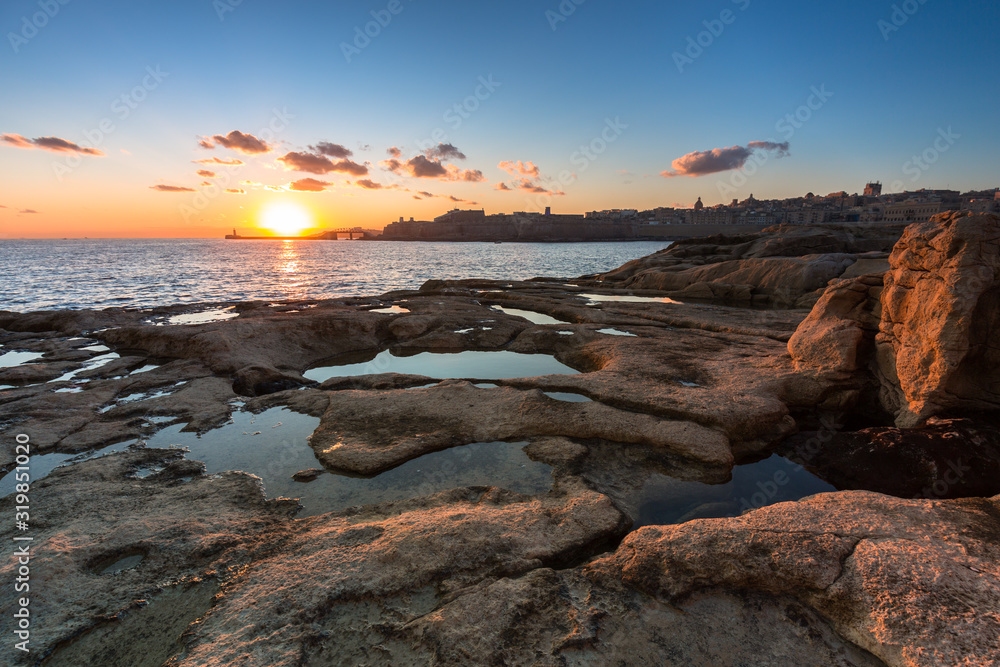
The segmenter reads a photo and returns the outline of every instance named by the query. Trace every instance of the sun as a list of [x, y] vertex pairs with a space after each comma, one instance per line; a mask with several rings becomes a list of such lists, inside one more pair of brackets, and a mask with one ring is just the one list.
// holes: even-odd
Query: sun
[[289, 202], [274, 202], [267, 205], [260, 214], [260, 223], [265, 228], [280, 236], [290, 236], [297, 235], [312, 225], [312, 218], [310, 212], [302, 206]]

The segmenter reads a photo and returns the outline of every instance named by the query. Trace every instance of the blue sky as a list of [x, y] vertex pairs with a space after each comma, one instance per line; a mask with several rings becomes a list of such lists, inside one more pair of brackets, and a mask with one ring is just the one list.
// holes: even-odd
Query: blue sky
[[[0, 148], [0, 235], [29, 222], [62, 234], [106, 224], [110, 233], [141, 211], [153, 235], [211, 235], [232, 224], [253, 224], [255, 212], [272, 197], [304, 200], [321, 223], [378, 226], [399, 216], [431, 217], [455, 205], [485, 207], [489, 212], [536, 209], [545, 201], [560, 211], [690, 204], [700, 195], [710, 205], [734, 197], [784, 197], [838, 190], [860, 191], [869, 178], [906, 187], [992, 188], [1000, 184], [994, 159], [1000, 149], [995, 110], [1000, 95], [996, 51], [1000, 7], [991, 2], [877, 2], [801, 3], [748, 0], [689, 3], [574, 1], [482, 3], [412, 0], [326, 3], [207, 0], [104, 2], [7, 0], [0, 9], [4, 41], [0, 46], [0, 133], [25, 138], [58, 137], [78, 147], [95, 146], [104, 156], [83, 155], [69, 173], [57, 174], [53, 163], [73, 156], [73, 148], [55, 150], [16, 139]], [[753, 174], [724, 171], [669, 178], [659, 175], [685, 155], [765, 141], [788, 142], [788, 151], [756, 150]], [[289, 151], [308, 152], [321, 140], [344, 146], [374, 189], [357, 186], [360, 174], [290, 172], [274, 160]], [[213, 156], [244, 161], [231, 185], [246, 191], [238, 197], [210, 197], [206, 206], [187, 206], [204, 185], [191, 161]], [[387, 148], [400, 147], [402, 162], [416, 157], [435, 132], [466, 157], [436, 159], [459, 170], [448, 176], [416, 176], [405, 167], [387, 171]], [[272, 152], [250, 156], [222, 148], [202, 149], [197, 140], [238, 130], [258, 137], [278, 109], [293, 116], [274, 137]], [[372, 11], [392, 18], [367, 45], [345, 58], [342, 46], [373, 20]], [[148, 71], [164, 73], [124, 117], [120, 98], [149, 80]], [[600, 138], [609, 118], [618, 129], [598, 154], [582, 159], [578, 149]], [[288, 192], [288, 185], [306, 177], [327, 183], [322, 192]], [[497, 165], [506, 161], [531, 162], [538, 175], [505, 171]], [[914, 169], [911, 158], [932, 149], [940, 136], [934, 162]], [[482, 172], [481, 180], [456, 180], [465, 171]], [[115, 126], [111, 133], [95, 133], [105, 119]], [[797, 111], [804, 122], [778, 124]], [[529, 188], [552, 191], [548, 198], [529, 192]], [[163, 183], [183, 192], [152, 190]], [[463, 117], [453, 110], [470, 100]], [[703, 45], [688, 52], [690, 37]]]

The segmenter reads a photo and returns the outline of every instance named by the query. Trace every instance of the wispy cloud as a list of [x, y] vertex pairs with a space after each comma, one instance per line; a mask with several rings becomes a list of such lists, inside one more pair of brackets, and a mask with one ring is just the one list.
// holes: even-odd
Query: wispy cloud
[[383, 189], [387, 187], [380, 183], [374, 182], [369, 179], [363, 179], [355, 182], [355, 186], [356, 185], [365, 189], [374, 190]]
[[192, 161], [196, 164], [211, 165], [238, 166], [246, 164], [241, 160], [235, 158], [231, 160], [227, 160], [215, 157]]
[[195, 172], [200, 176], [204, 178], [216, 178], [216, 173], [210, 170], [202, 169]]
[[61, 153], [74, 153], [93, 156], [105, 156], [105, 153], [95, 148], [82, 147], [73, 142], [56, 137], [42, 137], [30, 139], [18, 134], [1, 134], [0, 138], [1, 142], [20, 148], [31, 149], [39, 149]]
[[672, 164], [672, 170], [661, 171], [661, 176], [668, 177], [689, 176], [694, 177], [738, 169], [742, 168], [755, 151], [776, 152], [779, 158], [788, 156], [789, 142], [752, 141], [745, 147], [739, 145], [726, 148], [717, 148], [707, 151], [692, 152], [674, 160]]
[[214, 148], [216, 143], [224, 147], [244, 154], [251, 155], [267, 153], [272, 150], [273, 146], [253, 135], [234, 130], [225, 135], [214, 135], [210, 139], [202, 139], [199, 143], [202, 147], [209, 148]]
[[305, 178], [293, 182], [288, 185], [290, 190], [300, 192], [322, 192], [324, 191], [333, 184], [329, 182], [310, 178]]
[[394, 158], [398, 158], [402, 157], [402, 151], [400, 148], [393, 146], [386, 151], [389, 156]]
[[502, 161], [497, 166], [501, 169], [515, 176], [522, 176], [527, 178], [536, 179], [540, 176], [539, 168], [532, 162], [512, 161]]
[[228, 188], [224, 191], [227, 193], [230, 194], [243, 195], [247, 193], [244, 189], [236, 188]]
[[19, 214], [36, 214], [40, 213], [36, 210], [32, 209], [23, 209], [19, 211]]
[[539, 167], [532, 162], [514, 161], [502, 161], [497, 166], [508, 173], [519, 178], [509, 183], [499, 183], [495, 185], [495, 189], [502, 192], [511, 192], [519, 190], [536, 194], [543, 194], [557, 196], [565, 195], [564, 191], [551, 190], [542, 184], [542, 178]]
[[165, 185], [154, 185], [149, 188], [155, 191], [175, 193], [180, 192], [196, 192], [193, 188], [179, 186]]

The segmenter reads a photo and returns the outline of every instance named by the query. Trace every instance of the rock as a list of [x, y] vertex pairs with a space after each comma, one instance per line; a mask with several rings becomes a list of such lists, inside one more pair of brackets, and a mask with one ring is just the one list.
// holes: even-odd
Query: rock
[[793, 597], [828, 619], [839, 636], [860, 646], [890, 666], [993, 664], [1000, 661], [1000, 616], [991, 611], [1000, 608], [1000, 497], [949, 501], [903, 500], [867, 492], [845, 492], [818, 495], [795, 503], [782, 503], [731, 519], [700, 520], [677, 526], [643, 528], [629, 535], [615, 553], [585, 568], [595, 576], [618, 581], [665, 604], [680, 604], [714, 592], [738, 590], [756, 594]]
[[866, 352], [862, 347], [862, 340], [872, 341], [878, 328], [878, 299], [882, 289], [882, 277], [876, 274], [832, 282], [804, 321], [799, 326], [789, 340], [788, 349], [798, 370], [813, 370], [841, 377], [853, 374], [864, 367]]
[[549, 399], [537, 390], [521, 391], [510, 388], [480, 389], [467, 382], [447, 381], [429, 388], [385, 391], [340, 391], [330, 403], [309, 443], [322, 463], [331, 470], [370, 475], [389, 469], [421, 455], [451, 447], [477, 442], [508, 441], [545, 436], [567, 436], [575, 438], [599, 438], [625, 443], [645, 444], [706, 465], [728, 467], [734, 462], [727, 438], [723, 434], [690, 422], [668, 420], [626, 412], [598, 403], [567, 403]]
[[310, 469], [299, 471], [292, 475], [292, 478], [296, 481], [306, 483], [313, 481], [326, 472], [324, 469], [317, 468]]
[[674, 298], [692, 298], [734, 303], [752, 300], [754, 304], [785, 308], [812, 307], [829, 280], [885, 271], [884, 258], [902, 232], [903, 225], [872, 225], [829, 225], [817, 226], [785, 225], [768, 228], [758, 234], [727, 237], [723, 236], [679, 241], [666, 250], [631, 262], [597, 277], [605, 283], [618, 283], [629, 288], [662, 290]]
[[929, 222], [908, 227], [890, 257], [891, 270], [885, 274], [885, 289], [881, 297], [881, 322], [877, 342], [878, 364], [881, 377], [883, 406], [895, 413], [897, 426], [915, 426], [930, 416], [953, 410], [991, 411], [1000, 408], [1000, 350], [993, 341], [1000, 330], [1000, 215], [971, 215], [968, 211], [938, 214]]

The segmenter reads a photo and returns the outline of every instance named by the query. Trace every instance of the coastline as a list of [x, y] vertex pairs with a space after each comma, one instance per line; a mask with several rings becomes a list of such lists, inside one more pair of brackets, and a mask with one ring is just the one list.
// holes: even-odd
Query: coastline
[[[0, 313], [0, 343], [39, 358], [0, 370], [0, 466], [14, 468], [16, 434], [29, 436], [34, 456], [96, 452], [117, 442], [137, 445], [59, 469], [32, 483], [33, 572], [59, 574], [59, 587], [42, 577], [33, 604], [33, 639], [40, 651], [97, 662], [128, 645], [179, 665], [235, 660], [263, 635], [268, 664], [363, 659], [376, 647], [386, 661], [486, 662], [499, 651], [512, 660], [663, 660], [664, 651], [689, 662], [751, 660], [762, 650], [819, 665], [931, 664], [997, 660], [997, 619], [974, 612], [1000, 604], [1000, 503], [989, 437], [997, 428], [980, 413], [989, 393], [916, 395], [910, 381], [968, 386], [894, 356], [894, 377], [873, 371], [887, 354], [954, 334], [962, 318], [906, 331], [891, 319], [908, 308], [908, 268], [929, 238], [1000, 238], [1000, 217], [951, 216], [908, 228], [782, 227], [748, 236], [691, 240], [601, 274], [563, 281], [439, 280], [381, 296], [281, 302], [221, 302], [156, 308]], [[526, 457], [551, 469], [550, 487], [524, 494], [489, 484], [453, 488], [447, 475], [427, 477], [414, 497], [296, 519], [296, 501], [271, 497], [259, 474], [212, 472], [177, 449], [143, 446], [166, 426], [211, 437], [239, 413], [262, 421], [233, 438], [246, 449], [289, 427], [262, 418], [276, 408], [319, 421], [308, 443], [318, 462], [312, 484], [340, 473], [368, 478], [426, 456], [477, 443], [523, 442]], [[387, 350], [401, 357], [472, 352], [554, 359], [570, 370], [535, 376], [491, 377], [486, 370], [431, 376], [395, 371]], [[716, 487], [739, 467], [777, 452], [844, 490], [776, 504], [797, 473], [777, 470], [736, 495], [685, 506], [693, 482]], [[653, 501], [678, 503], [677, 524], [631, 527]], [[369, 372], [309, 380], [309, 370], [350, 362]], [[938, 306], [973, 303], [970, 293], [919, 297]], [[202, 322], [174, 319], [223, 308], [237, 316]], [[966, 254], [960, 266], [987, 266], [995, 257]], [[984, 443], [970, 467], [968, 442]], [[943, 433], [966, 433], [942, 450]], [[920, 271], [953, 271], [945, 260]], [[706, 645], [706, 627], [723, 639]], [[900, 477], [914, 488], [888, 489]]]

